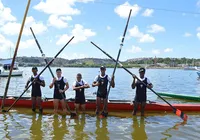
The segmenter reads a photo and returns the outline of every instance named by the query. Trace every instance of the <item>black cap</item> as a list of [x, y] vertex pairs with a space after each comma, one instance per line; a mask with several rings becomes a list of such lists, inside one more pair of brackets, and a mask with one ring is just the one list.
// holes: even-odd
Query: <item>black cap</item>
[[140, 67], [139, 72], [145, 72], [145, 68], [141, 68]]
[[101, 66], [101, 67], [99, 68], [103, 70], [107, 68], [105, 66]]
[[37, 67], [32, 67], [32, 70], [38, 70]]
[[62, 69], [58, 68], [57, 67], [56, 72], [61, 71], [61, 70]]

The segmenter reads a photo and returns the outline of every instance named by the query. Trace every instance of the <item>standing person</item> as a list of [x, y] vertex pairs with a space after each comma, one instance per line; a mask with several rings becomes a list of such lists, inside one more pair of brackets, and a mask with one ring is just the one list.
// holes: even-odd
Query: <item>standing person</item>
[[59, 101], [61, 103], [63, 111], [66, 113], [67, 112], [65, 98], [66, 98], [65, 93], [67, 89], [68, 91], [69, 86], [68, 82], [66, 78], [62, 76], [62, 71], [59, 67], [57, 70], [56, 68], [56, 72], [57, 78], [53, 78], [52, 82], [49, 87], [50, 87], [50, 89], [54, 87], [54, 96], [53, 94], [54, 102], [54, 113], [57, 114], [58, 109], [59, 105]]
[[137, 110], [139, 102], [140, 104], [141, 102], [141, 116], [144, 116], [144, 112], [146, 104], [147, 97], [146, 92], [147, 94], [147, 90], [145, 89], [149, 88], [153, 88], [153, 86], [149, 79], [145, 77], [145, 68], [140, 68], [139, 71], [140, 77], [139, 77], [141, 81], [143, 81], [147, 86], [147, 87], [141, 82], [139, 80], [135, 80], [136, 78], [134, 74], [133, 78], [132, 89], [135, 89], [136, 86], [136, 93], [135, 97], [134, 106], [133, 115], [136, 115]]
[[102, 115], [106, 117], [108, 115], [107, 108], [107, 89], [108, 83], [110, 83], [112, 88], [116, 87], [115, 86], [114, 77], [112, 77], [112, 80], [107, 74], [106, 76], [105, 70], [106, 72], [106, 68], [105, 66], [101, 66], [100, 69], [100, 75], [96, 76], [92, 85], [93, 87], [98, 86], [97, 92], [96, 105], [96, 113], [98, 116], [100, 107], [101, 99], [103, 99], [104, 106], [103, 110], [101, 114]]
[[44, 78], [40, 75], [38, 78], [38, 72], [37, 74], [38, 70], [37, 67], [33, 67], [32, 70], [33, 75], [29, 78], [26, 84], [25, 88], [27, 88], [30, 82], [33, 82], [32, 87], [31, 95], [32, 103], [32, 111], [35, 112], [36, 110], [36, 101], [39, 107], [39, 112], [42, 113], [43, 111], [42, 104], [41, 95], [42, 97], [41, 88], [40, 86], [45, 87], [45, 83]]
[[76, 77], [77, 80], [73, 83], [73, 90], [75, 90], [75, 95], [76, 93], [75, 98], [75, 107], [76, 113], [78, 112], [80, 105], [83, 112], [85, 111], [85, 88], [90, 88], [90, 87], [85, 80], [82, 79], [82, 76], [79, 72]]

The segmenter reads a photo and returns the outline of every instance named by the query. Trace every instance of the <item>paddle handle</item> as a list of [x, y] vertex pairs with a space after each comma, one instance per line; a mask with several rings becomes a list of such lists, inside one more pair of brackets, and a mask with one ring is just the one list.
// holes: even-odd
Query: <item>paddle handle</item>
[[[46, 58], [45, 59], [45, 54], [44, 54], [40, 45], [31, 27], [30, 28], [30, 29], [34, 38], [37, 45], [41, 53], [44, 58], [45, 63], [48, 64], [48, 62]], [[50, 67], [48, 65], [48, 68], [53, 78], [55, 77]]]
[[[129, 22], [131, 15], [132, 10], [131, 8], [129, 14], [128, 18], [124, 31], [123, 36], [121, 42], [119, 52], [118, 50], [117, 61], [118, 61], [120, 56], [123, 45], [127, 30], [129, 23]], [[115, 66], [112, 74], [112, 78], [115, 74], [115, 73], [117, 66], [118, 63], [116, 61]], [[109, 86], [107, 94], [107, 98], [108, 100], [108, 96], [111, 88], [111, 84], [109, 84]]]

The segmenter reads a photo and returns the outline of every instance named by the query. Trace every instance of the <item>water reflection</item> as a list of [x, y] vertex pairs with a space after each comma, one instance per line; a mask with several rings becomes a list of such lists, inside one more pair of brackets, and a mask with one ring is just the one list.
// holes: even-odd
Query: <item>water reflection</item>
[[137, 117], [134, 117], [133, 120], [133, 125], [132, 126], [133, 130], [132, 135], [132, 139], [137, 140], [146, 140], [147, 139], [147, 135], [145, 129], [145, 124], [144, 120], [145, 118], [144, 117], [140, 117], [139, 122], [138, 121]]
[[65, 134], [69, 134], [69, 133], [66, 122], [67, 121], [66, 116], [67, 115], [62, 115], [61, 119], [60, 116], [56, 115], [54, 115], [53, 124], [52, 122], [53, 128], [53, 140], [60, 140], [64, 139]]
[[180, 126], [183, 126], [188, 123], [184, 121], [180, 123], [176, 123], [173, 127], [169, 128], [166, 130], [164, 131], [166, 132], [161, 133], [166, 136], [168, 137], [164, 139], [170, 138], [173, 136], [170, 134], [170, 130], [171, 132], [173, 130], [178, 131]]
[[9, 128], [9, 123], [7, 121], [7, 114], [0, 114], [4, 117], [3, 118], [2, 122], [5, 122], [3, 123], [5, 127], [4, 128], [5, 137], [8, 139], [11, 139], [10, 132], [9, 130], [8, 132]]
[[36, 112], [34, 115], [33, 113], [32, 120], [32, 124], [30, 128], [30, 132], [32, 140], [33, 139], [42, 139], [43, 135], [42, 126], [42, 115], [38, 115], [38, 118]]
[[84, 129], [86, 122], [85, 114], [83, 114], [79, 116], [80, 117], [74, 120], [75, 124], [74, 127], [75, 133], [74, 138], [75, 136], [75, 140], [84, 139], [88, 139], [89, 137], [88, 136], [84, 131]]
[[107, 123], [107, 118], [101, 119], [97, 118], [96, 123], [96, 129], [95, 133], [96, 135], [96, 139], [109, 140], [109, 135], [108, 137], [109, 134], [107, 126], [108, 126]]

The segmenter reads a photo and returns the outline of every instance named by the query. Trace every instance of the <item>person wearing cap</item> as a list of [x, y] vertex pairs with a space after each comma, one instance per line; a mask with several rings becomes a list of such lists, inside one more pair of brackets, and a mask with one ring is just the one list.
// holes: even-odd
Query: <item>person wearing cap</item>
[[[145, 89], [149, 88], [153, 88], [153, 86], [149, 79], [146, 77], [145, 76], [145, 68], [140, 68], [139, 71], [139, 76], [140, 74], [139, 79], [143, 82], [141, 82], [138, 80], [136, 80], [136, 76], [134, 74], [133, 77], [133, 82], [131, 86], [132, 86], [132, 89], [135, 89], [136, 87], [136, 93], [134, 103], [133, 115], [136, 115], [137, 110], [139, 102], [140, 104], [141, 102], [141, 116], [144, 116], [144, 110], [146, 105], [147, 95], [146, 96], [147, 90]], [[147, 88], [146, 86], [147, 84]]]
[[110, 83], [112, 88], [116, 87], [115, 86], [114, 77], [112, 77], [112, 79], [107, 75], [106, 75], [105, 71], [106, 73], [106, 68], [105, 66], [101, 66], [100, 69], [100, 75], [98, 75], [96, 76], [92, 85], [93, 87], [98, 86], [97, 92], [96, 105], [96, 116], [97, 114], [98, 116], [100, 107], [101, 99], [103, 99], [104, 106], [103, 110], [101, 114], [102, 115], [106, 117], [108, 115], [107, 108], [107, 89], [108, 83]]
[[54, 87], [54, 96], [53, 94], [54, 102], [54, 113], [57, 114], [59, 105], [59, 101], [61, 103], [63, 111], [66, 113], [67, 113], [67, 111], [65, 99], [66, 97], [65, 92], [69, 89], [69, 85], [67, 80], [66, 78], [62, 76], [62, 71], [59, 67], [57, 70], [56, 68], [56, 72], [57, 78], [53, 78], [52, 82], [49, 87], [50, 87], [50, 89]]
[[85, 88], [90, 88], [89, 84], [83, 79], [82, 80], [82, 76], [79, 72], [76, 77], [76, 80], [73, 84], [73, 90], [75, 90], [75, 109], [77, 114], [80, 106], [81, 106], [81, 108], [84, 114], [85, 108]]
[[39, 112], [42, 113], [43, 111], [42, 104], [41, 95], [42, 97], [41, 86], [44, 87], [45, 87], [45, 82], [43, 76], [40, 75], [38, 78], [38, 72], [37, 74], [38, 70], [37, 67], [33, 67], [32, 70], [33, 75], [29, 78], [26, 84], [25, 88], [27, 88], [30, 82], [33, 82], [32, 87], [31, 95], [32, 103], [32, 111], [35, 112], [36, 110], [36, 101], [38, 104], [39, 108]]

